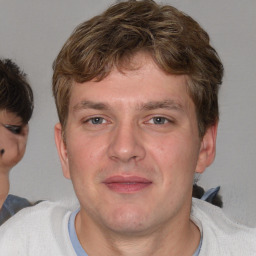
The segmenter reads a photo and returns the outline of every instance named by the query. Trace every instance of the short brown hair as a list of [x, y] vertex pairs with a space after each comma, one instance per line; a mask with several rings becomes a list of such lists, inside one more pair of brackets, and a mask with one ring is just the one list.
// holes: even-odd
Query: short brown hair
[[82, 23], [77, 27], [63, 46], [53, 65], [54, 72], [53, 77], [53, 92], [60, 121], [64, 129], [68, 115], [68, 108], [71, 88], [74, 81], [81, 83], [94, 79], [100, 80], [106, 77], [114, 67], [123, 69], [129, 60], [135, 53], [143, 51], [149, 53], [157, 65], [164, 71], [171, 74], [183, 74], [188, 76], [188, 91], [196, 107], [199, 131], [199, 135], [203, 136], [207, 128], [217, 122], [219, 117], [218, 104], [218, 89], [222, 81], [223, 67], [217, 53], [209, 43], [209, 36], [195, 20], [170, 5], [160, 5], [150, 0], [135, 1], [131, 0], [115, 4], [100, 15]]
[[20, 70], [20, 69], [12, 60], [8, 59], [0, 59], [0, 110], [6, 110], [15, 114], [21, 118], [23, 123], [27, 124], [31, 117], [33, 112], [34, 104], [33, 92], [27, 80], [26, 74]]

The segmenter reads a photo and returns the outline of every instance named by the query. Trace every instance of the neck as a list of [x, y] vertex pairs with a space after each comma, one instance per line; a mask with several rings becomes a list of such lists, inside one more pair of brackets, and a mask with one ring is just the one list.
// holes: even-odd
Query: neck
[[[109, 231], [106, 232], [96, 226], [88, 225], [81, 220], [81, 214], [79, 213], [76, 219], [76, 229], [78, 237], [82, 246], [89, 255], [106, 256], [149, 256], [147, 255], [156, 256], [169, 256], [176, 255], [191, 256], [196, 250], [200, 241], [200, 232], [196, 225], [188, 217], [187, 222], [179, 221], [172, 225], [163, 225], [160, 227], [143, 234], [131, 235], [122, 235]], [[83, 233], [84, 230], [94, 230], [94, 233], [89, 232]]]
[[0, 173], [0, 209], [1, 209], [8, 195], [9, 191], [9, 177], [8, 173], [1, 173], [1, 170]]

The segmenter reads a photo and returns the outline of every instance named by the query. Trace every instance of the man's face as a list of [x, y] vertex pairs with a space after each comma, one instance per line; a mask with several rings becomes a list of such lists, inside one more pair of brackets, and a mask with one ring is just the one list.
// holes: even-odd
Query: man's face
[[116, 232], [126, 233], [141, 232], [149, 232], [161, 226], [168, 226], [189, 218], [193, 178], [195, 171], [200, 172], [213, 160], [206, 156], [209, 142], [214, 148], [215, 138], [215, 132], [208, 132], [203, 140], [199, 139], [195, 107], [187, 92], [186, 80], [185, 76], [167, 75], [159, 69], [149, 57], [140, 54], [133, 62], [141, 64], [139, 69], [122, 73], [114, 69], [108, 77], [99, 82], [91, 81], [80, 84], [75, 83], [72, 89], [65, 135], [66, 143], [62, 141], [60, 124], [55, 127], [57, 145], [61, 158], [64, 175], [72, 180], [76, 194], [81, 205], [80, 215], [85, 225], [92, 223]]

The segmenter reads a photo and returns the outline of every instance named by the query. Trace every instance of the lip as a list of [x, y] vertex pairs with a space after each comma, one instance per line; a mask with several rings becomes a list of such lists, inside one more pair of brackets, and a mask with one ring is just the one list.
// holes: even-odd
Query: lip
[[103, 181], [103, 185], [104, 184], [111, 190], [118, 193], [134, 193], [143, 190], [148, 187], [152, 184], [152, 181], [149, 180], [145, 178], [137, 176], [124, 176], [119, 175], [115, 176], [112, 176]]

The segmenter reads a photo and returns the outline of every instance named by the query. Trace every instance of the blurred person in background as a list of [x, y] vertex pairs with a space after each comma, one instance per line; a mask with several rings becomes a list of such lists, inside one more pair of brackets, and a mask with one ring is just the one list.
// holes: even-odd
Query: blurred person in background
[[9, 182], [9, 175], [10, 171], [16, 164], [20, 162], [25, 152], [29, 129], [28, 127], [28, 123], [32, 115], [34, 104], [32, 90], [27, 80], [26, 76], [12, 60], [8, 59], [1, 59], [0, 62], [0, 225], [21, 209], [32, 205], [27, 199], [9, 194], [10, 183]]

